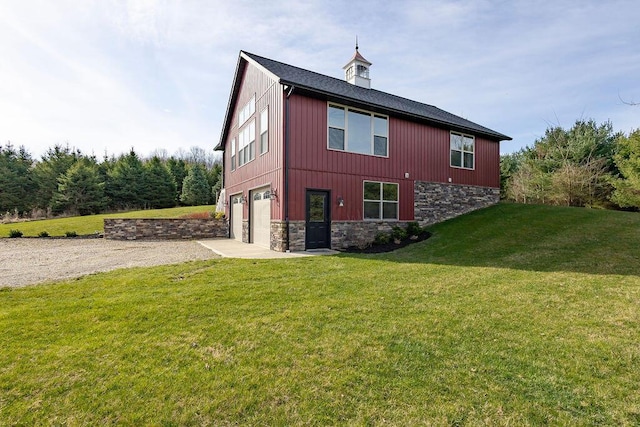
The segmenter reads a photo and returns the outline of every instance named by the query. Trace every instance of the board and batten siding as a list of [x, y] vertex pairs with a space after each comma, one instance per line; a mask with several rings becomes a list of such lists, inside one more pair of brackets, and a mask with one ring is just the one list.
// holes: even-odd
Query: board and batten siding
[[[413, 181], [425, 181], [499, 188], [499, 143], [475, 136], [475, 170], [468, 170], [450, 167], [450, 131], [389, 116], [389, 157], [380, 157], [327, 149], [327, 102], [295, 94], [290, 97], [290, 219], [302, 221], [305, 217], [305, 189], [331, 189], [331, 204], [332, 220], [363, 220], [363, 180], [399, 183], [399, 219], [405, 221], [414, 220]], [[338, 207], [337, 199], [340, 195], [344, 200], [344, 207]]]
[[[248, 63], [244, 70], [236, 103], [233, 107], [233, 112], [230, 129], [225, 142], [225, 182], [226, 194], [228, 198], [241, 192], [248, 198], [249, 190], [268, 185], [277, 190], [278, 194], [282, 194], [283, 188], [283, 142], [284, 138], [283, 127], [283, 90], [281, 85], [273, 80], [254, 66]], [[238, 145], [239, 138], [238, 117], [239, 112], [255, 94], [256, 104], [255, 112], [245, 124], [252, 120], [256, 121], [255, 159], [239, 167], [236, 162], [236, 169], [231, 171], [231, 152], [230, 143], [234, 139]], [[264, 154], [260, 155], [260, 113], [268, 107], [268, 151]], [[271, 219], [282, 219], [282, 204], [280, 198], [271, 202]], [[248, 219], [249, 202], [243, 205], [243, 218]]]

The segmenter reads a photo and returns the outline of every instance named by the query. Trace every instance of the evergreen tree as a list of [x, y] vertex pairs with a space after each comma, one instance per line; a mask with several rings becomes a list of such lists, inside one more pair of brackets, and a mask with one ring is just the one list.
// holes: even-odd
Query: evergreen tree
[[173, 177], [166, 166], [162, 162], [159, 157], [155, 156], [145, 163], [144, 168], [145, 177], [144, 182], [146, 186], [144, 190], [145, 203], [148, 208], [164, 208], [176, 206], [176, 184]]
[[69, 169], [74, 164], [79, 160], [82, 156], [79, 150], [73, 150], [68, 146], [55, 145], [54, 147], [47, 150], [41, 161], [37, 163], [34, 169], [34, 175], [38, 185], [36, 205], [43, 209], [49, 208], [55, 193], [58, 191], [58, 181]]
[[208, 204], [211, 196], [211, 188], [208, 183], [207, 176], [204, 166], [200, 164], [195, 164], [190, 167], [187, 175], [184, 180], [183, 184], [182, 193], [180, 198], [181, 202], [187, 205], [201, 205]]
[[218, 196], [222, 188], [223, 175], [222, 166], [220, 162], [216, 162], [214, 166], [209, 172], [209, 175], [213, 177], [213, 181], [211, 185], [212, 189], [212, 203], [216, 204], [218, 200]]
[[17, 151], [9, 142], [6, 146], [0, 146], [0, 213], [17, 210], [20, 214], [29, 211], [34, 207], [37, 185], [33, 177], [32, 168], [33, 160], [24, 147], [20, 147]]
[[614, 180], [615, 191], [611, 199], [621, 207], [631, 207], [640, 208], [640, 128], [630, 133], [629, 137], [621, 136], [618, 142], [618, 152], [614, 157], [617, 167], [620, 172], [620, 178]]
[[110, 207], [117, 209], [139, 209], [144, 207], [145, 202], [144, 189], [145, 189], [143, 164], [133, 149], [128, 154], [120, 156], [113, 166], [108, 172], [108, 178], [105, 189], [106, 194], [109, 198]]
[[75, 163], [59, 180], [58, 191], [54, 197], [52, 203], [56, 211], [84, 215], [100, 213], [104, 208], [106, 204], [106, 198], [104, 194], [104, 188], [105, 184], [101, 179], [96, 164], [87, 159], [84, 159]]
[[175, 200], [179, 200], [182, 193], [182, 188], [184, 179], [187, 175], [187, 167], [186, 162], [182, 159], [177, 159], [172, 156], [167, 161], [167, 166], [170, 172], [173, 177], [176, 184], [176, 191]]

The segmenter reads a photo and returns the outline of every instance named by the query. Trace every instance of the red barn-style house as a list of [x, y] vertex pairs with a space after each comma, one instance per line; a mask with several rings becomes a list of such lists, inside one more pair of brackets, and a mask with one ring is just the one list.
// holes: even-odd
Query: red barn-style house
[[326, 248], [341, 249], [372, 241], [377, 233], [390, 231], [392, 226], [414, 221], [427, 225], [496, 203], [499, 199], [499, 142], [512, 138], [432, 106], [370, 88], [369, 62], [358, 52], [357, 45], [355, 54], [345, 66], [345, 80], [330, 77], [243, 51], [240, 52], [220, 140], [215, 150], [223, 151], [224, 182], [223, 203], [230, 225], [230, 238], [280, 251]]

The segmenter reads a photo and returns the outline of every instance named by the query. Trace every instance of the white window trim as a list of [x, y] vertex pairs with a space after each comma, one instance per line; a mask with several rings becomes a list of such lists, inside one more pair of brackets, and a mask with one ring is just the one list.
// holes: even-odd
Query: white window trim
[[[463, 132], [450, 131], [449, 150], [449, 155], [450, 167], [453, 168], [467, 170], [475, 170], [476, 151], [475, 150], [475, 136], [469, 134], [461, 133]], [[473, 151], [467, 151], [463, 149], [461, 150], [454, 150], [461, 152], [461, 166], [458, 166], [451, 164], [451, 151], [455, 151], [451, 149], [451, 135], [458, 135], [464, 137], [471, 138], [473, 142]], [[469, 153], [473, 155], [473, 166], [470, 168], [464, 166], [464, 153]]]
[[231, 142], [231, 156], [230, 160], [231, 164], [231, 171], [235, 171], [235, 170], [237, 166], [236, 144], [236, 140], [234, 137]]
[[250, 119], [255, 112], [256, 99], [256, 95], [254, 94], [238, 113], [238, 127], [240, 127]]
[[[254, 118], [246, 124], [239, 132], [239, 137], [238, 135], [239, 142], [238, 153], [237, 157], [238, 161], [237, 168], [241, 167], [249, 163], [255, 159], [255, 144], [256, 140], [255, 129], [255, 124], [256, 120]], [[254, 145], [254, 155], [252, 158], [248, 158], [247, 150], [250, 155], [250, 146], [253, 141]], [[253, 127], [253, 132], [250, 131]], [[244, 160], [245, 156], [247, 159]]]
[[[353, 154], [357, 154], [383, 158], [389, 158], [390, 149], [389, 134], [389, 116], [361, 109], [351, 107], [333, 102], [327, 102], [327, 138], [326, 145], [328, 150]], [[371, 153], [365, 153], [350, 151], [348, 149], [348, 112], [351, 111], [367, 114], [371, 116], [371, 142]], [[387, 132], [386, 136], [387, 144], [386, 155], [373, 154], [375, 150], [375, 136], [384, 136], [375, 133], [375, 117], [384, 118], [387, 122]], [[344, 128], [330, 126], [329, 121], [329, 108], [332, 106], [345, 109], [345, 123]], [[344, 144], [345, 148], [342, 150], [330, 147], [330, 141], [329, 128], [331, 127], [344, 130]]]
[[[388, 222], [399, 222], [400, 191], [399, 183], [395, 182], [380, 181], [368, 180], [363, 180], [363, 184], [362, 187], [363, 191], [362, 204], [362, 216], [364, 221], [368, 221], [377, 222], [381, 221]], [[383, 219], [383, 205], [385, 201], [382, 199], [383, 195], [383, 185], [380, 185], [380, 199], [378, 200], [364, 199], [364, 188], [366, 183], [387, 184], [391, 184], [396, 186], [397, 190], [398, 200], [394, 202], [392, 201], [387, 201], [387, 203], [396, 203], [396, 219]], [[377, 202], [381, 203], [380, 206], [379, 218], [375, 219], [371, 218], [365, 218], [365, 205], [364, 207], [366, 201], [373, 202]]]
[[[264, 154], [268, 153], [269, 149], [269, 133], [268, 135], [269, 127], [269, 118], [268, 105], [260, 113], [260, 125], [259, 146], [260, 156], [264, 155]], [[262, 148], [262, 135], [266, 132], [267, 134], [267, 140], [266, 149], [263, 153]], [[266, 114], [266, 124], [265, 129], [263, 129], [263, 114]]]

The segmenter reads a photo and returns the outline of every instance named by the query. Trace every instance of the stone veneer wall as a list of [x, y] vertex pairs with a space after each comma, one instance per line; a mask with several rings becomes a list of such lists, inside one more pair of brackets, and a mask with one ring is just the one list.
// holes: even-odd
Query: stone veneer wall
[[[289, 234], [290, 239], [289, 250], [294, 251], [305, 251], [305, 236], [306, 228], [305, 221], [290, 221], [289, 225], [290, 235]], [[275, 251], [284, 252], [286, 251], [286, 222], [282, 221], [273, 221], [271, 224], [270, 249]]]
[[363, 248], [369, 246], [373, 241], [378, 233], [391, 233], [393, 226], [398, 226], [405, 227], [407, 222], [391, 221], [333, 221], [331, 225], [331, 244], [332, 248], [337, 250], [346, 249], [350, 247], [359, 247]]
[[272, 221], [270, 225], [270, 249], [275, 251], [282, 252], [286, 250], [285, 244], [286, 234], [286, 223], [278, 221]]
[[229, 236], [228, 222], [226, 220], [208, 219], [195, 219], [191, 218], [181, 219], [174, 218], [170, 219], [123, 219], [104, 219], [104, 237], [108, 239], [119, 240], [127, 240], [148, 239], [153, 240], [188, 239], [213, 238], [225, 238]]
[[500, 192], [498, 188], [416, 181], [414, 185], [414, 218], [421, 226], [430, 225], [439, 222], [482, 208], [498, 203], [500, 198]]
[[249, 223], [247, 219], [243, 219], [242, 226], [242, 242], [245, 243], [249, 243]]

